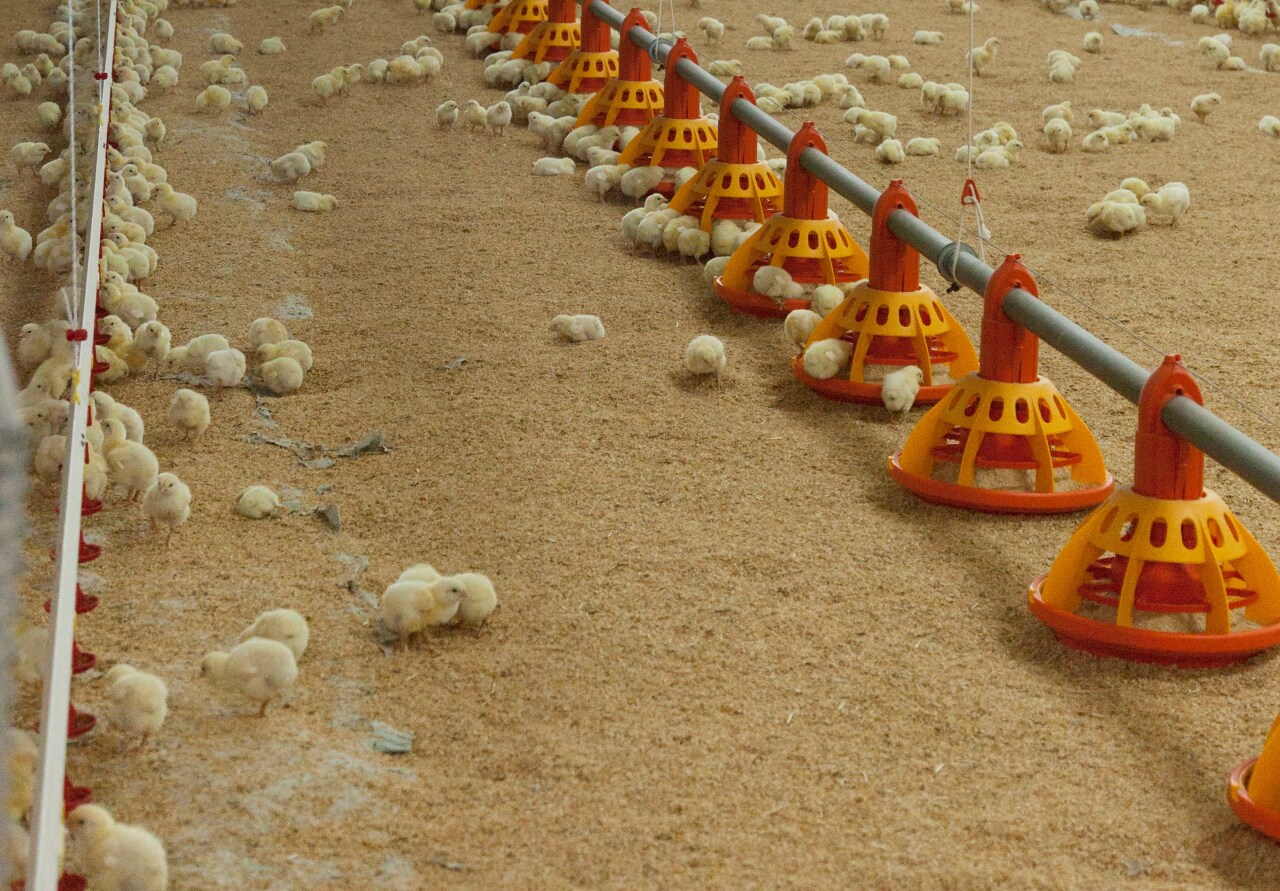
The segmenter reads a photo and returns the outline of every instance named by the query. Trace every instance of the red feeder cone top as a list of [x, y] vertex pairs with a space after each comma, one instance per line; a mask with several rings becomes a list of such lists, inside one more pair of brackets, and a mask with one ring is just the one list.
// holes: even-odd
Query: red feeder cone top
[[1201, 392], [1194, 378], [1182, 364], [1179, 355], [1169, 355], [1150, 376], [1143, 388], [1139, 403], [1138, 430], [1135, 439], [1135, 455], [1133, 491], [1149, 497], [1171, 500], [1199, 500], [1203, 495], [1204, 455], [1199, 449], [1167, 428], [1161, 416], [1165, 404], [1177, 395], [1185, 396], [1203, 405]]
[[[888, 227], [888, 218], [895, 210], [905, 210], [918, 217], [918, 206], [901, 180], [893, 180], [882, 194], [874, 208], [870, 241], [870, 254], [868, 279], [871, 287], [877, 290], [896, 292], [913, 292], [919, 290], [919, 253], [914, 247], [892, 234]], [[823, 188], [821, 210], [825, 216], [827, 196], [825, 184], [815, 179]], [[788, 174], [792, 166], [788, 161]]]
[[[889, 459], [889, 473], [898, 483], [925, 500], [968, 509], [995, 512], [1039, 514], [1073, 511], [1096, 506], [1115, 488], [1092, 434], [1049, 380], [1040, 378], [1037, 369], [1038, 339], [1003, 312], [1003, 300], [1014, 287], [1038, 297], [1036, 282], [1017, 254], [1011, 254], [992, 275], [985, 293], [981, 348], [977, 369], [956, 382], [954, 396], [939, 403], [916, 425], [901, 451]], [[877, 256], [873, 247], [873, 279]]]
[[633, 8], [626, 17], [620, 30], [619, 73], [607, 83], [584, 107], [575, 124], [577, 128], [590, 124], [602, 127], [614, 125], [621, 127], [630, 126], [642, 127], [661, 113], [663, 106], [663, 89], [661, 84], [652, 79], [652, 64], [648, 55], [628, 37], [634, 27], [650, 30], [639, 9]]
[[608, 82], [619, 75], [619, 53], [611, 48], [609, 25], [595, 15], [589, 0], [583, 5], [580, 26], [580, 45], [547, 77], [550, 83], [572, 94], [594, 93], [602, 89]]
[[[664, 91], [664, 113], [650, 121], [639, 135], [628, 144], [619, 157], [618, 163], [633, 166], [649, 166], [673, 169], [688, 167], [699, 169], [715, 155], [717, 141], [717, 129], [700, 115], [700, 93], [677, 72], [679, 61], [687, 59], [697, 65], [697, 56], [686, 40], [681, 37], [672, 47], [667, 58]], [[670, 198], [675, 191], [674, 182], [664, 181], [654, 190]]]
[[812, 122], [805, 122], [792, 140], [788, 148], [785, 180], [784, 215], [793, 219], [814, 220], [826, 220], [828, 211], [828, 186], [803, 168], [800, 159], [801, 154], [809, 148], [814, 148], [825, 154], [829, 154], [826, 143]]
[[708, 161], [694, 178], [685, 183], [672, 198], [670, 206], [682, 214], [699, 217], [702, 230], [711, 232], [717, 220], [748, 220], [762, 224], [781, 209], [783, 184], [765, 162], [758, 161], [758, 135], [732, 115], [732, 105], [739, 99], [755, 105], [755, 95], [743, 77], [737, 76], [727, 85], [721, 100], [716, 157]]
[[568, 57], [580, 41], [580, 28], [575, 17], [575, 0], [550, 0], [548, 18], [537, 25], [521, 42], [512, 53], [512, 59], [531, 59], [535, 64], [546, 61], [559, 63]]

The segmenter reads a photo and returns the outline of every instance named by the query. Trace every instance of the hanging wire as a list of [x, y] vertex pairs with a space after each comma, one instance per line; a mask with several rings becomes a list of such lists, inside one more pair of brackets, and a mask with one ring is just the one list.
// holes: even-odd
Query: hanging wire
[[76, 130], [77, 126], [77, 113], [75, 87], [76, 69], [74, 53], [76, 40], [75, 36], [73, 6], [71, 0], [67, 0], [68, 42], [69, 71], [68, 78], [68, 106], [71, 197], [70, 215], [71, 219], [70, 239], [71, 243], [71, 295], [64, 294], [67, 317], [73, 328], [79, 328], [81, 324], [78, 299], [80, 295], [79, 270], [78, 195], [77, 152]]

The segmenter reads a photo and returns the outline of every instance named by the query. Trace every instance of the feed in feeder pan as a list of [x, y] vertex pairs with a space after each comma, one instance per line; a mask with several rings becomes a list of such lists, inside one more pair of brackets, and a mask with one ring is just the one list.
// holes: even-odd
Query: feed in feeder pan
[[756, 272], [764, 266], [780, 267], [790, 275], [792, 280], [809, 290], [822, 285], [849, 285], [865, 277], [868, 271], [868, 258], [843, 225], [828, 215], [828, 186], [803, 168], [799, 157], [810, 147], [827, 154], [826, 144], [812, 122], [805, 122], [791, 141], [788, 151], [782, 212], [773, 215], [734, 252], [723, 274], [714, 280], [715, 293], [737, 311], [761, 317], [783, 317], [791, 310], [810, 307], [809, 297], [787, 300], [770, 297], [753, 290]]
[[1269, 557], [1216, 493], [1203, 488], [1204, 454], [1166, 427], [1160, 415], [1170, 399], [1183, 395], [1202, 405], [1199, 387], [1175, 354], [1153, 372], [1141, 392], [1132, 485], [1121, 486], [1080, 525], [1047, 572], [1031, 585], [1027, 599], [1032, 613], [1052, 628], [1062, 643], [1097, 655], [1188, 667], [1217, 667], [1233, 664], [1280, 642], [1280, 579]]
[[806, 372], [803, 353], [792, 362], [795, 376], [824, 398], [872, 404], [882, 403], [882, 378], [898, 369], [914, 365], [921, 370], [923, 380], [915, 399], [916, 404], [931, 404], [948, 395], [955, 380], [977, 369], [978, 359], [966, 332], [930, 288], [919, 283], [919, 252], [889, 232], [888, 217], [898, 209], [919, 216], [915, 202], [900, 180], [894, 180], [880, 196], [873, 211], [869, 278], [856, 284], [842, 303], [816, 326], [805, 349], [820, 341], [837, 338], [852, 347], [848, 374], [823, 379]]
[[897, 482], [926, 501], [985, 511], [1017, 513], [1057, 513], [1097, 506], [1115, 487], [1093, 435], [1050, 380], [1038, 374], [1038, 338], [1003, 313], [1002, 300], [1014, 287], [1038, 297], [1036, 282], [1017, 254], [1010, 254], [992, 276], [986, 289], [979, 368], [958, 381], [952, 394], [937, 404], [918, 422], [901, 451], [889, 459], [889, 473]]

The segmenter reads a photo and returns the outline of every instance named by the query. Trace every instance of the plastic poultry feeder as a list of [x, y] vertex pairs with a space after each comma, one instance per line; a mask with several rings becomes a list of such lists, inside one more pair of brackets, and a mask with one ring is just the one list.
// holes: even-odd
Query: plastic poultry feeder
[[79, 647], [78, 642], [73, 639], [72, 656], [72, 674], [78, 674], [83, 673], [92, 669], [96, 664], [97, 659], [96, 655]]
[[583, 5], [580, 26], [580, 44], [550, 74], [547, 79], [552, 84], [572, 94], [596, 93], [619, 74], [619, 53], [611, 47], [609, 26], [595, 15], [589, 3]]
[[566, 59], [578, 45], [581, 37], [581, 30], [576, 18], [575, 0], [550, 0], [547, 18], [536, 25], [513, 51], [511, 59], [530, 59], [536, 64], [545, 61], [559, 63]]
[[786, 270], [795, 282], [812, 286], [848, 284], [864, 278], [868, 271], [868, 258], [841, 223], [828, 217], [828, 186], [803, 168], [799, 157], [810, 147], [827, 154], [826, 144], [812, 122], [805, 122], [789, 145], [782, 212], [772, 216], [734, 252], [722, 276], [715, 278], [715, 293], [737, 311], [760, 317], [782, 317], [792, 310], [810, 306], [809, 299], [790, 300], [782, 303], [753, 290], [755, 273], [763, 266], [771, 265]]
[[[698, 170], [715, 155], [718, 137], [716, 126], [702, 116], [700, 105], [701, 94], [677, 72], [677, 62], [685, 58], [697, 65], [697, 56], [684, 38], [679, 38], [669, 51], [665, 69], [663, 113], [649, 121], [638, 135], [630, 141], [616, 163], [639, 167], [661, 167], [669, 170], [690, 167]], [[664, 179], [652, 191], [671, 199], [676, 189], [673, 181]]]
[[639, 9], [633, 8], [626, 17], [620, 30], [623, 37], [619, 54], [619, 73], [605, 84], [592, 98], [582, 110], [575, 123], [575, 128], [588, 125], [603, 126], [630, 126], [643, 127], [663, 110], [663, 85], [652, 79], [652, 64], [649, 56], [629, 39], [628, 34], [633, 27], [649, 28]]
[[[77, 710], [73, 703], [68, 705], [67, 733], [67, 739], [74, 739], [87, 733], [95, 727], [97, 719], [93, 714]], [[38, 722], [34, 728], [38, 733], [40, 726]]]
[[82, 805], [91, 803], [93, 799], [92, 790], [88, 787], [80, 787], [73, 785], [69, 777], [64, 774], [63, 792], [64, 804], [64, 814], [69, 812]]
[[935, 382], [936, 369], [941, 366], [953, 380], [978, 369], [975, 350], [960, 323], [947, 311], [933, 291], [919, 282], [919, 252], [889, 232], [888, 217], [899, 209], [918, 215], [915, 202], [900, 180], [894, 180], [881, 195], [873, 211], [869, 279], [857, 283], [843, 302], [816, 326], [809, 342], [840, 338], [854, 346], [849, 378], [817, 379], [805, 372], [802, 353], [792, 363], [795, 376], [822, 396], [838, 400], [865, 403], [881, 403], [881, 380], [867, 380], [868, 367], [887, 373], [912, 364], [921, 369], [924, 379], [914, 402], [928, 405], [945, 397], [955, 385], [949, 382]]
[[[889, 459], [889, 473], [898, 483], [925, 500], [969, 509], [1013, 513], [1057, 513], [1097, 506], [1115, 487], [1093, 435], [1050, 380], [1038, 375], [1038, 338], [1004, 314], [1001, 301], [1015, 287], [1038, 297], [1035, 281], [1017, 254], [1011, 254], [995, 272], [986, 289], [979, 368], [958, 381], [951, 395], [931, 409], [917, 424], [900, 452]], [[938, 470], [954, 470], [955, 482], [938, 478]], [[1069, 475], [1070, 486], [1064, 489], [1058, 475]]]
[[737, 76], [727, 85], [721, 99], [716, 157], [707, 161], [697, 175], [676, 191], [668, 206], [682, 214], [698, 217], [702, 230], [710, 232], [717, 221], [726, 220], [763, 222], [781, 210], [784, 189], [783, 184], [765, 162], [758, 160], [758, 135], [731, 114], [731, 105], [740, 98], [754, 105], [755, 95], [743, 77]]
[[[1030, 586], [1028, 601], [1031, 612], [1052, 628], [1062, 643], [1097, 655], [1188, 667], [1221, 667], [1280, 643], [1280, 579], [1270, 558], [1217, 494], [1203, 488], [1203, 453], [1168, 429], [1160, 417], [1166, 402], [1180, 394], [1201, 403], [1199, 387], [1175, 354], [1152, 373], [1140, 395], [1133, 484], [1119, 487], [1075, 532], [1047, 572]], [[1177, 631], [1135, 627], [1135, 613], [1143, 617], [1180, 616], [1182, 625], [1204, 625]], [[1114, 621], [1099, 620], [1080, 613], [1087, 602], [1115, 610]], [[1232, 631], [1232, 612], [1237, 609], [1255, 628]]]
[[529, 34], [542, 22], [548, 18], [548, 0], [513, 0], [499, 10], [490, 21], [487, 29], [490, 33], [509, 34], [514, 33]]
[[1271, 727], [1259, 757], [1242, 762], [1232, 773], [1228, 785], [1228, 801], [1231, 808], [1242, 821], [1274, 841], [1280, 842], [1280, 716]]
[[[100, 602], [98, 597], [91, 595], [86, 595], [79, 584], [77, 583], [76, 587], [75, 606], [75, 611], [77, 615], [84, 614], [92, 611], [97, 608]], [[44, 612], [51, 612], [51, 599], [46, 598], [44, 605]]]

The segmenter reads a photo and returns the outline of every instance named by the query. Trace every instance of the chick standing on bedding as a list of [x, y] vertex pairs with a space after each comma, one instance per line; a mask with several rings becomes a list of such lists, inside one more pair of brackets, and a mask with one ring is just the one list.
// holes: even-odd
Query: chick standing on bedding
[[408, 648], [409, 637], [420, 633], [430, 626], [448, 624], [456, 615], [465, 591], [456, 581], [444, 577], [427, 582], [420, 577], [402, 578], [385, 589], [380, 606], [381, 619], [387, 630], [399, 639], [404, 649]]
[[129, 500], [135, 501], [153, 485], [158, 473], [158, 462], [151, 450], [141, 443], [128, 441], [125, 426], [117, 419], [107, 419], [102, 422], [103, 434], [103, 452], [114, 481], [127, 489]]
[[605, 335], [605, 331], [602, 321], [595, 315], [569, 315], [561, 314], [553, 318], [550, 325], [550, 330], [566, 340], [576, 343], [602, 339]]
[[187, 388], [183, 388], [176, 391], [170, 402], [168, 410], [168, 421], [183, 432], [184, 439], [198, 439], [208, 428], [211, 420], [208, 399], [202, 394]]
[[260, 519], [274, 515], [283, 506], [277, 494], [268, 487], [259, 485], [253, 485], [242, 490], [237, 497], [235, 508], [237, 514], [253, 519]]
[[143, 508], [149, 519], [153, 530], [162, 525], [167, 528], [166, 545], [170, 544], [173, 532], [188, 520], [190, 513], [191, 493], [189, 487], [174, 474], [168, 472], [158, 474], [154, 483], [143, 498]]
[[913, 405], [923, 380], [923, 372], [918, 366], [910, 365], [888, 374], [883, 377], [881, 395], [883, 403], [889, 411], [905, 415]]
[[289, 339], [290, 335], [283, 323], [275, 319], [267, 317], [260, 317], [250, 324], [248, 333], [249, 347], [255, 352], [262, 345], [268, 343], [277, 343]]
[[700, 335], [692, 340], [686, 347], [684, 361], [686, 369], [695, 376], [714, 375], [718, 383], [720, 374], [726, 366], [727, 362], [724, 345], [720, 340], [712, 335]]
[[106, 679], [113, 683], [108, 694], [111, 701], [108, 717], [111, 723], [132, 735], [141, 735], [136, 748], [140, 749], [145, 745], [150, 735], [160, 730], [167, 715], [167, 687], [160, 678], [152, 674], [139, 671], [132, 666], [120, 662], [107, 672]]
[[463, 596], [458, 605], [455, 621], [461, 625], [477, 626], [483, 623], [495, 610], [498, 600], [495, 587], [487, 576], [477, 573], [463, 573], [452, 577], [452, 581], [462, 588]]
[[234, 695], [261, 704], [257, 715], [262, 718], [272, 700], [282, 697], [292, 689], [297, 677], [296, 659], [289, 647], [278, 641], [254, 637], [234, 646], [229, 652], [214, 651], [206, 654], [201, 665], [201, 674], [223, 690]]
[[90, 888], [103, 891], [166, 891], [168, 884], [167, 858], [163, 845], [154, 835], [140, 827], [116, 822], [108, 811], [98, 805], [88, 804], [77, 807], [65, 817], [68, 865], [87, 880]]

